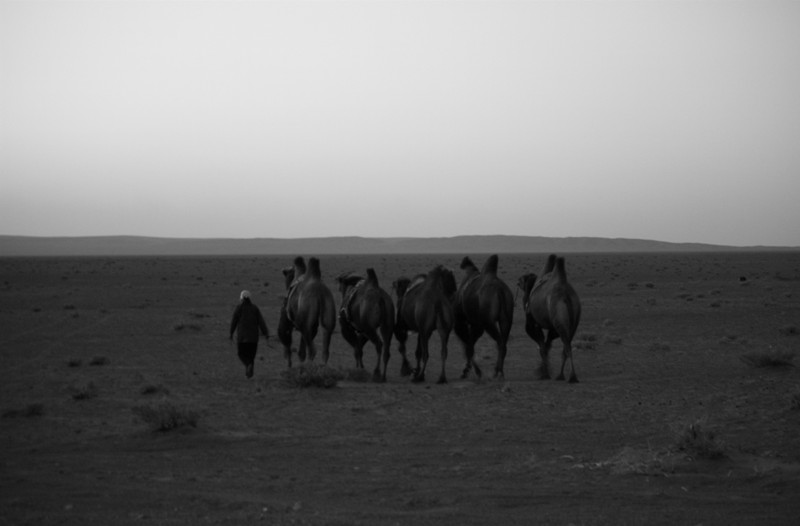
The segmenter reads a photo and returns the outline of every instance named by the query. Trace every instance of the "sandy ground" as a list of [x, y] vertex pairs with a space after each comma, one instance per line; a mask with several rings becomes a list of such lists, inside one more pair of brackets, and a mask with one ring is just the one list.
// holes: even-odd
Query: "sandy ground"
[[[283, 285], [280, 271], [292, 258], [0, 258], [0, 401], [0, 524], [523, 524], [795, 524], [800, 512], [800, 374], [795, 366], [753, 367], [744, 356], [796, 357], [800, 336], [800, 253], [747, 254], [567, 255], [567, 272], [584, 303], [575, 359], [580, 384], [536, 380], [537, 351], [524, 332], [519, 297], [503, 381], [458, 378], [463, 364], [461, 344], [453, 334], [447, 359], [448, 385], [413, 384], [401, 376], [395, 341], [387, 384], [343, 380], [333, 389], [289, 388], [281, 376], [286, 367], [276, 340], [260, 344], [254, 379], [247, 380], [227, 337], [229, 320], [241, 289], [249, 288], [275, 334]], [[375, 268], [385, 288], [400, 275], [412, 276], [442, 262], [458, 271], [459, 256], [322, 257], [323, 275], [331, 286], [337, 273]], [[152, 431], [133, 409], [164, 404], [197, 414], [197, 426], [165, 432]], [[545, 255], [500, 255], [500, 275], [513, 287], [521, 273], [540, 270]], [[346, 373], [353, 367], [352, 350], [335, 334], [330, 365]], [[722, 458], [709, 458], [700, 450], [679, 446], [690, 429], [699, 430]], [[488, 374], [495, 360], [494, 343], [487, 339], [478, 343], [479, 362]], [[436, 340], [430, 370], [437, 371], [441, 360]], [[365, 362], [374, 367], [375, 353], [368, 347]], [[480, 267], [486, 255], [471, 255]], [[552, 365], [560, 362], [558, 343]]]

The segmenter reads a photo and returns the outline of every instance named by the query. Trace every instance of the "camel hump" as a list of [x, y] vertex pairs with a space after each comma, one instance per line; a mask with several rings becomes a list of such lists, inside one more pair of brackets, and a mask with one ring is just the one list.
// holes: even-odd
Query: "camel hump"
[[376, 273], [374, 269], [372, 268], [368, 268], [367, 271], [367, 281], [373, 284], [377, 285], [378, 283], [378, 278]]
[[318, 258], [313, 257], [309, 259], [307, 271], [310, 276], [316, 278], [321, 278], [321, 274], [320, 263]]
[[567, 279], [565, 267], [565, 257], [557, 257], [555, 265], [555, 273], [558, 278], [563, 281], [566, 281]]
[[495, 276], [497, 273], [499, 261], [499, 258], [497, 254], [493, 254], [488, 258], [483, 267], [482, 272], [484, 274], [489, 274]]
[[554, 268], [556, 263], [557, 257], [555, 254], [550, 254], [546, 262], [545, 266], [543, 270], [542, 275], [552, 272]]
[[293, 263], [295, 271], [295, 277], [298, 277], [306, 272], [306, 264], [302, 256], [298, 256], [294, 259]]
[[477, 268], [469, 257], [470, 256], [465, 256], [462, 260], [462, 261], [459, 268], [463, 270], [469, 268]]

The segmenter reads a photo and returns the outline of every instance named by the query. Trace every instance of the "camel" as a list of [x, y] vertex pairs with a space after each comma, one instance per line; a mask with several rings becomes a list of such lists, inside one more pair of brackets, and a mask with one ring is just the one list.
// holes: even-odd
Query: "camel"
[[394, 282], [394, 287], [397, 297], [397, 321], [395, 325], [395, 335], [399, 343], [399, 350], [403, 358], [403, 374], [408, 374], [409, 368], [405, 353], [408, 331], [417, 332], [417, 343], [415, 355], [417, 364], [413, 377], [413, 382], [424, 382], [426, 368], [429, 357], [429, 340], [435, 330], [439, 333], [441, 345], [441, 372], [437, 383], [447, 383], [445, 369], [449, 336], [454, 324], [454, 316], [452, 304], [452, 297], [456, 289], [455, 279], [452, 272], [439, 265], [426, 274], [421, 274], [412, 280], [401, 278]]
[[486, 332], [497, 343], [497, 359], [495, 365], [495, 378], [504, 378], [504, 361], [513, 320], [514, 296], [509, 286], [497, 276], [498, 256], [493, 254], [487, 260], [480, 272], [469, 257], [463, 258], [460, 268], [465, 271], [465, 276], [456, 293], [454, 309], [455, 313], [455, 332], [464, 345], [466, 364], [462, 374], [462, 379], [467, 377], [473, 368], [479, 379], [482, 373], [474, 359], [475, 343]]
[[548, 356], [553, 341], [557, 338], [561, 339], [563, 347], [561, 368], [556, 380], [565, 380], [564, 371], [567, 360], [569, 360], [571, 372], [569, 382], [574, 383], [578, 382], [573, 360], [571, 343], [580, 321], [581, 305], [579, 298], [573, 287], [567, 281], [564, 258], [549, 255], [540, 279], [534, 274], [526, 274], [519, 279], [518, 285], [524, 292], [524, 308], [526, 315], [525, 331], [538, 345], [541, 357], [539, 375], [541, 379], [550, 379]]
[[314, 340], [320, 327], [322, 328], [322, 357], [324, 365], [328, 363], [331, 337], [336, 324], [336, 309], [333, 295], [328, 287], [322, 282], [319, 260], [313, 257], [309, 259], [307, 269], [303, 257], [296, 257], [293, 266], [283, 270], [287, 292], [281, 312], [278, 328], [278, 335], [284, 349], [284, 355], [290, 369], [292, 365], [291, 347], [293, 329], [301, 333], [301, 339], [298, 355], [301, 362], [305, 361], [307, 348], [309, 360], [314, 361], [316, 354]]
[[387, 365], [390, 357], [390, 347], [395, 321], [395, 310], [391, 296], [380, 286], [374, 269], [368, 268], [366, 280], [360, 276], [344, 275], [338, 277], [339, 289], [342, 295], [342, 302], [339, 312], [339, 322], [342, 335], [354, 349], [356, 368], [364, 369], [363, 356], [363, 348], [367, 341], [372, 342], [377, 353], [378, 360], [373, 373], [373, 380], [377, 382], [385, 382]]

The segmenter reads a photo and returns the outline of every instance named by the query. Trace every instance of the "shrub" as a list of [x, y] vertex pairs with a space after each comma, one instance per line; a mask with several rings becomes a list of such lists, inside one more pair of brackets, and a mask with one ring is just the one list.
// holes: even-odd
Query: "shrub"
[[792, 325], [786, 325], [788, 326], [781, 327], [779, 330], [780, 333], [785, 336], [794, 336], [798, 334], [798, 330], [796, 326]]
[[90, 382], [81, 388], [74, 388], [72, 396], [74, 400], [86, 400], [98, 397], [98, 391], [96, 385], [92, 382]]
[[102, 356], [96, 356], [92, 358], [92, 359], [89, 363], [89, 365], [94, 366], [101, 366], [106, 365], [110, 362], [109, 361], [106, 357]]
[[309, 387], [331, 388], [336, 386], [339, 381], [344, 379], [344, 375], [337, 369], [325, 365], [304, 364], [284, 371], [281, 374], [284, 384], [288, 387], [304, 388]]
[[82, 364], [82, 360], [78, 359], [70, 359], [67, 363], [68, 367], [80, 367]]
[[170, 390], [160, 385], [148, 385], [143, 387], [141, 391], [141, 395], [148, 395], [161, 394], [168, 395]]
[[160, 431], [164, 432], [184, 427], [196, 427], [198, 419], [197, 413], [191, 410], [177, 406], [168, 402], [162, 402], [157, 405], [148, 405], [136, 406], [132, 408], [132, 412], [140, 418], [146, 423], [149, 424], [154, 431]]
[[764, 351], [757, 351], [744, 354], [740, 357], [743, 362], [753, 367], [778, 367], [793, 366], [794, 355], [791, 351], [772, 349]]
[[196, 332], [201, 331], [203, 326], [201, 324], [191, 323], [187, 324], [182, 323], [174, 325], [173, 329], [177, 332], [184, 331], [182, 330], [186, 329]]
[[34, 417], [43, 415], [44, 411], [44, 405], [40, 403], [32, 403], [27, 406], [23, 409], [14, 409], [3, 412], [2, 418], [30, 417]]
[[714, 432], [704, 428], [702, 422], [695, 422], [688, 425], [679, 436], [676, 445], [678, 450], [683, 451], [697, 458], [712, 459], [719, 459], [727, 457], [724, 444], [719, 440]]
[[576, 340], [575, 345], [577, 349], [586, 350], [596, 350], [597, 338], [595, 334], [583, 334]]

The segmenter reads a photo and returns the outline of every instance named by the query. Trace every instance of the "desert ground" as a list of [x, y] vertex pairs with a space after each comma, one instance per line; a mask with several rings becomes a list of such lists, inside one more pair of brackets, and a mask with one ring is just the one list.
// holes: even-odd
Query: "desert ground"
[[[800, 514], [800, 373], [796, 359], [800, 338], [800, 252], [567, 254], [567, 274], [582, 300], [583, 316], [576, 338], [575, 363], [580, 384], [537, 379], [538, 351], [526, 334], [519, 296], [503, 380], [489, 378], [497, 351], [488, 336], [478, 342], [477, 353], [485, 378], [459, 378], [464, 362], [460, 341], [452, 335], [447, 362], [448, 384], [434, 384], [441, 359], [435, 338], [427, 382], [416, 385], [403, 376], [394, 340], [387, 384], [364, 381], [353, 370], [353, 353], [340, 334], [334, 334], [329, 365], [346, 376], [333, 388], [295, 387], [284, 378], [286, 366], [275, 334], [284, 287], [281, 271], [293, 257], [0, 258], [0, 441], [0, 524], [304, 524], [315, 525], [562, 524], [795, 524]], [[321, 257], [323, 277], [340, 300], [333, 281], [339, 273], [374, 268], [387, 291], [393, 280], [445, 264], [461, 279], [460, 257], [470, 255], [480, 268], [487, 254]], [[254, 378], [247, 380], [227, 332], [240, 290], [248, 289], [265, 317], [273, 338], [260, 343]], [[520, 274], [539, 271], [547, 254], [500, 254], [500, 275], [514, 290]], [[194, 416], [194, 425], [158, 432], [145, 421], [143, 409], [161, 407]], [[368, 368], [374, 367], [376, 355], [369, 346], [364, 357]], [[559, 366], [561, 346], [554, 344], [551, 368]]]

